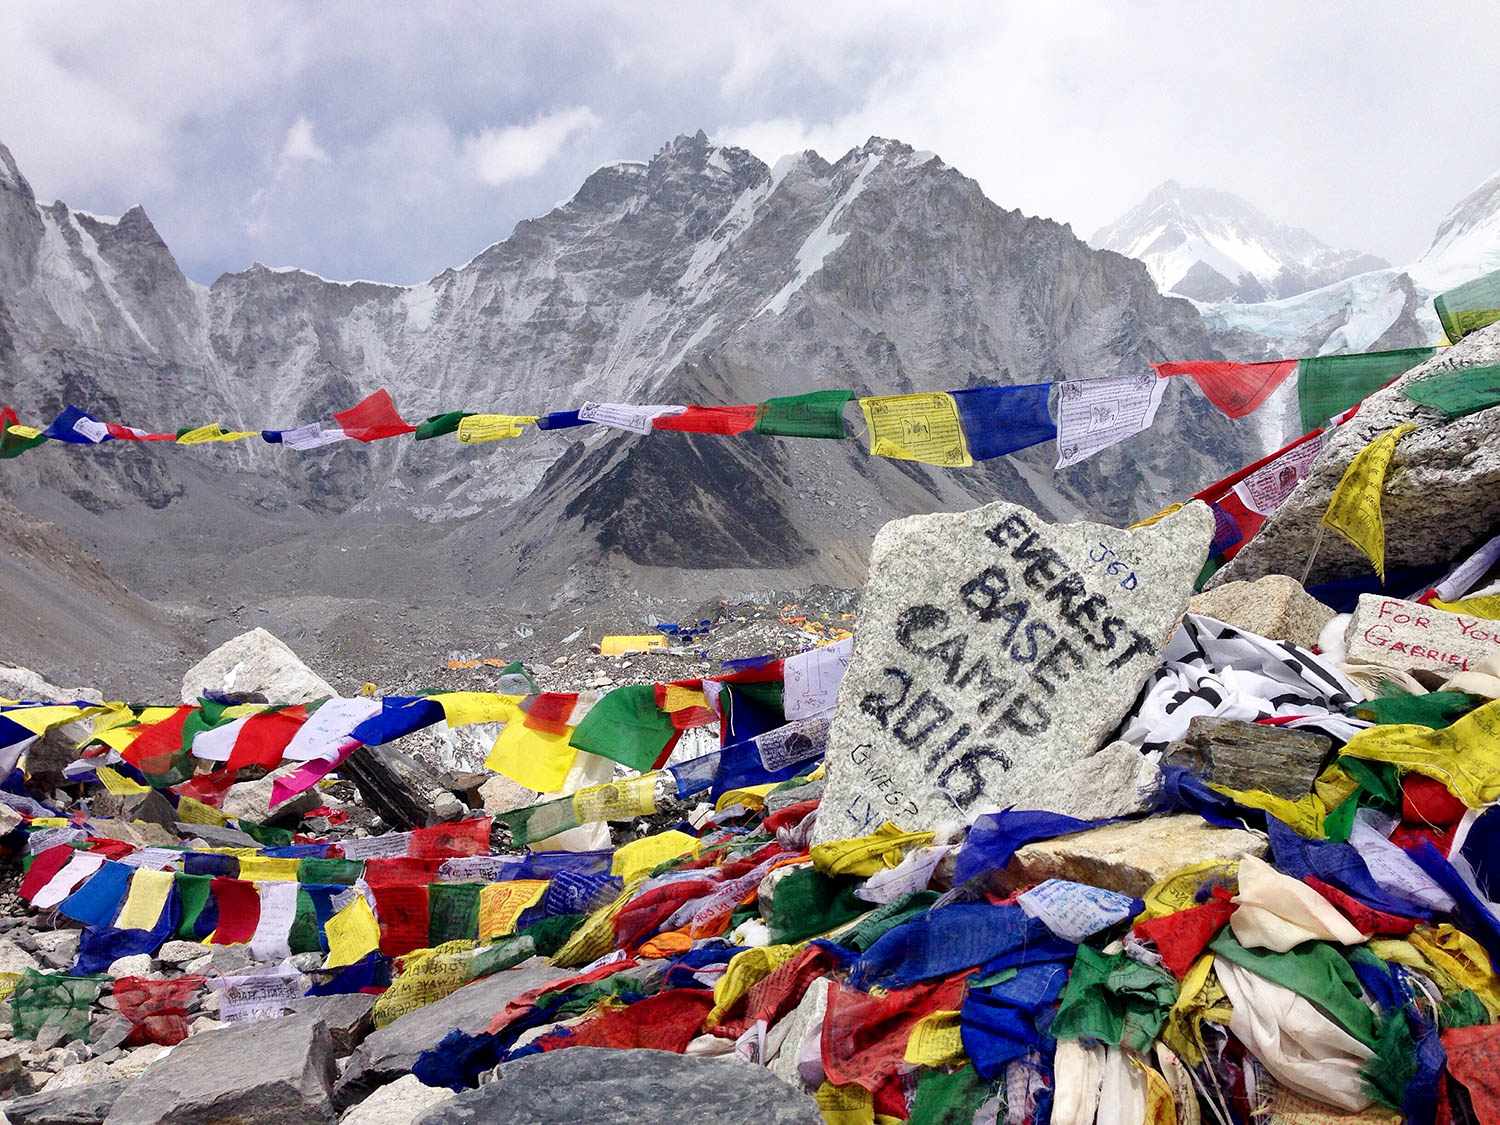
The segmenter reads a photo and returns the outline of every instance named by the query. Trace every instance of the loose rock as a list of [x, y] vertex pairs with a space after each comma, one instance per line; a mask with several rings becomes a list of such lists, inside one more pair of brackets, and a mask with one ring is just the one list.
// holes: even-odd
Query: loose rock
[[1206, 780], [1236, 790], [1258, 789], [1293, 800], [1308, 794], [1333, 745], [1325, 735], [1229, 719], [1202, 716], [1191, 719], [1186, 737], [1172, 744], [1163, 755], [1162, 765], [1182, 766]]
[[1402, 670], [1431, 670], [1451, 675], [1467, 671], [1491, 657], [1500, 656], [1500, 622], [1466, 616], [1395, 598], [1369, 594], [1361, 596], [1345, 632], [1345, 657], [1348, 662], [1378, 664]]
[[1322, 629], [1336, 615], [1336, 611], [1309, 595], [1295, 579], [1285, 575], [1272, 574], [1253, 581], [1230, 582], [1191, 598], [1189, 612], [1213, 618], [1268, 638], [1290, 642], [1306, 648], [1316, 647]]
[[453, 1099], [454, 1094], [449, 1090], [427, 1086], [413, 1075], [408, 1074], [378, 1089], [362, 1102], [347, 1111], [340, 1119], [340, 1125], [411, 1125], [425, 1115], [428, 1111]]

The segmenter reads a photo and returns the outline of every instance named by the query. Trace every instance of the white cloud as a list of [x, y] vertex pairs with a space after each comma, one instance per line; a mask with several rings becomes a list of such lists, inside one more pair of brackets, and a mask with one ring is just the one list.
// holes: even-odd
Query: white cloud
[[286, 161], [311, 161], [326, 164], [329, 160], [328, 154], [315, 140], [313, 122], [305, 116], [299, 116], [288, 129], [281, 152], [282, 159]]
[[578, 106], [539, 116], [529, 124], [485, 130], [464, 140], [464, 148], [477, 178], [486, 184], [498, 185], [535, 175], [554, 159], [574, 135], [594, 129], [601, 123], [599, 117], [587, 106]]

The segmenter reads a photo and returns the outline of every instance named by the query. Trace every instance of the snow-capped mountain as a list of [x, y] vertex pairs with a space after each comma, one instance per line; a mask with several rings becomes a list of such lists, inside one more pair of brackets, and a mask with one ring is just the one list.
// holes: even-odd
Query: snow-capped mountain
[[1289, 297], [1389, 264], [1371, 255], [1330, 248], [1307, 231], [1274, 221], [1239, 196], [1204, 188], [1186, 187], [1170, 179], [1152, 190], [1137, 206], [1093, 236], [1090, 244], [1143, 261], [1161, 290], [1199, 300], [1253, 302]]
[[1407, 267], [1407, 271], [1420, 286], [1435, 293], [1453, 287], [1483, 274], [1500, 270], [1500, 172], [1497, 172], [1458, 203], [1440, 223], [1430, 247], [1419, 259]]
[[[595, 171], [571, 200], [433, 279], [415, 287], [329, 281], [304, 271], [253, 266], [203, 287], [186, 280], [140, 208], [112, 223], [36, 199], [9, 155], [0, 150], [0, 398], [36, 421], [73, 402], [109, 419], [154, 429], [217, 420], [232, 428], [281, 427], [316, 420], [385, 385], [410, 419], [452, 408], [528, 413], [598, 401], [746, 402], [833, 385], [880, 393], [1142, 372], [1153, 359], [1213, 354], [1201, 319], [1188, 302], [1163, 297], [1139, 263], [1090, 249], [1064, 225], [1002, 209], [942, 159], [876, 138], [831, 163], [808, 151], [768, 165], [700, 134], [675, 138], [647, 163], [616, 163]], [[1175, 380], [1155, 431], [1057, 475], [1051, 445], [959, 473], [869, 457], [860, 443], [624, 434], [592, 426], [479, 448], [408, 440], [298, 454], [259, 442], [165, 450], [119, 443], [84, 452], [47, 447], [4, 465], [0, 485], [20, 506], [62, 524], [153, 596], [245, 584], [342, 595], [352, 588], [570, 597], [622, 583], [648, 585], [661, 566], [700, 571], [671, 580], [681, 590], [858, 581], [872, 535], [888, 517], [1008, 497], [1061, 517], [1089, 514], [1117, 521], [1147, 512], [1254, 454], [1246, 436]]]

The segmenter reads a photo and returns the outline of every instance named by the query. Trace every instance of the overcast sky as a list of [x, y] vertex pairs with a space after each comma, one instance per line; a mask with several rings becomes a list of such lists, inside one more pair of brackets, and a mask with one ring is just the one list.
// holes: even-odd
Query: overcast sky
[[1085, 238], [1165, 178], [1229, 190], [1333, 243], [1404, 262], [1422, 252], [1447, 209], [1500, 166], [1500, 79], [1491, 0], [1429, 4], [1358, 2], [985, 3], [769, 2], [474, 4], [435, 0], [413, 2], [95, 3], [7, 0], [0, 7], [0, 134], [41, 198], [113, 215], [142, 202], [187, 273], [203, 282], [257, 260], [342, 277], [414, 282], [464, 260], [573, 193], [591, 169], [615, 159], [647, 159], [671, 136], [700, 129], [767, 159], [810, 146], [832, 160], [874, 134], [938, 152], [1004, 206], [1069, 222]]

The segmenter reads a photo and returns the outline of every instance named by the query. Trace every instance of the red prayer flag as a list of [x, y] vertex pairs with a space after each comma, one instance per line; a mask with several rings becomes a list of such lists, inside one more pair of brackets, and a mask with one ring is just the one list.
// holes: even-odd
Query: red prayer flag
[[225, 768], [233, 772], [248, 766], [259, 766], [268, 770], [276, 768], [281, 762], [284, 750], [307, 719], [306, 707], [301, 704], [248, 716], [236, 738]]
[[567, 732], [569, 720], [578, 702], [578, 693], [545, 692], [534, 696], [523, 704], [524, 714], [523, 725], [529, 728], [559, 735]]
[[122, 759], [148, 774], [161, 774], [171, 768], [172, 759], [183, 750], [183, 728], [187, 719], [197, 708], [191, 705], [185, 705], [176, 709], [173, 715], [159, 722], [143, 726], [136, 737], [121, 753]]
[[47, 885], [51, 880], [73, 856], [75, 851], [69, 844], [63, 843], [46, 849], [36, 855], [21, 881], [18, 891], [19, 896], [29, 903], [41, 889]]
[[620, 1009], [608, 1010], [573, 1027], [572, 1034], [555, 1034], [541, 1037], [537, 1042], [543, 1051], [578, 1046], [617, 1048], [644, 1048], [683, 1053], [691, 1041], [701, 1033], [704, 1020], [715, 1004], [710, 990], [680, 988], [663, 991]]
[[437, 874], [443, 860], [437, 858], [409, 857], [383, 857], [366, 860], [363, 873], [365, 881], [371, 886], [406, 885], [424, 885], [437, 881]]
[[155, 1044], [173, 1046], [188, 1037], [187, 1005], [206, 982], [202, 975], [188, 975], [167, 980], [158, 980], [135, 976], [119, 978], [114, 984], [113, 991], [120, 1014], [133, 1025], [126, 1043], [133, 1045]]
[[1184, 978], [1203, 951], [1228, 921], [1237, 907], [1233, 902], [1216, 896], [1211, 902], [1138, 923], [1134, 927], [1135, 933], [1154, 942], [1165, 966], [1180, 980]]
[[1248, 364], [1225, 361], [1194, 361], [1153, 364], [1159, 377], [1186, 375], [1194, 379], [1207, 398], [1225, 415], [1234, 419], [1241, 418], [1258, 408], [1272, 392], [1296, 370], [1298, 362], [1295, 358]]
[[1403, 936], [1414, 930], [1417, 921], [1377, 910], [1315, 876], [1310, 874], [1303, 877], [1303, 881], [1325, 898], [1363, 934]]
[[834, 982], [830, 983], [821, 1043], [826, 1080], [838, 1086], [855, 1082], [874, 1093], [888, 1076], [903, 1068], [906, 1048], [912, 1027], [923, 1017], [935, 1011], [959, 1009], [968, 973], [874, 995]]
[[410, 858], [417, 859], [439, 860], [487, 854], [489, 850], [492, 822], [492, 818], [487, 816], [415, 829], [411, 832], [408, 850]]
[[253, 936], [259, 921], [260, 899], [256, 885], [250, 881], [217, 876], [211, 881], [210, 888], [218, 910], [217, 923], [211, 940], [213, 944], [225, 945], [247, 943]]
[[759, 407], [752, 405], [705, 406], [688, 406], [683, 413], [659, 416], [652, 420], [653, 429], [723, 435], [733, 435], [753, 430]]
[[429, 901], [427, 885], [387, 885], [371, 886], [375, 898], [380, 934], [380, 952], [389, 957], [400, 956], [413, 950], [427, 947], [429, 927]]
[[416, 428], [401, 417], [392, 398], [387, 390], [383, 388], [373, 393], [351, 408], [333, 414], [334, 419], [348, 436], [363, 442], [369, 442], [402, 434], [415, 432]]

